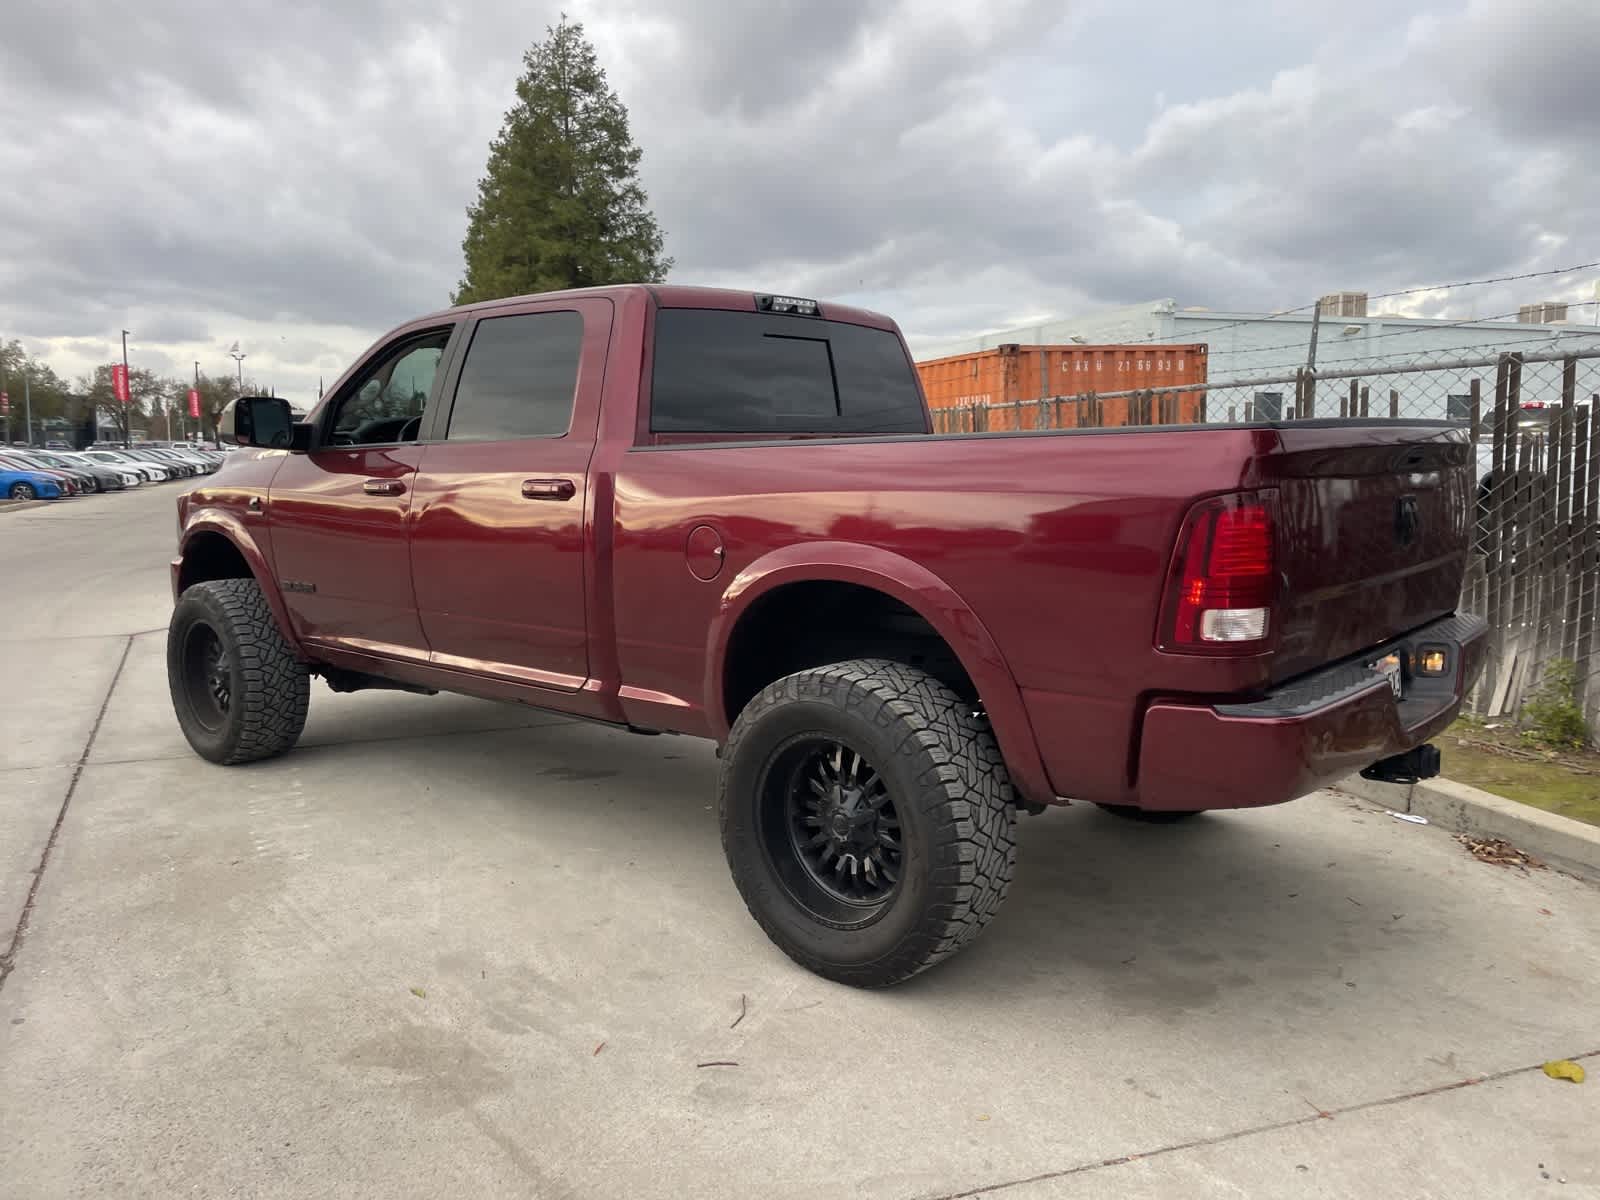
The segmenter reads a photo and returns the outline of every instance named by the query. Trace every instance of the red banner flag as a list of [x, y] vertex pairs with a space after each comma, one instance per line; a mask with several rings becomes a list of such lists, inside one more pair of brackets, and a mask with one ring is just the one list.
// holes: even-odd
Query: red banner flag
[[128, 375], [126, 366], [117, 363], [111, 367], [112, 382], [115, 399], [123, 403], [129, 403], [130, 397]]
[[192, 418], [200, 418], [200, 395], [197, 389], [192, 388], [188, 390], [188, 415]]

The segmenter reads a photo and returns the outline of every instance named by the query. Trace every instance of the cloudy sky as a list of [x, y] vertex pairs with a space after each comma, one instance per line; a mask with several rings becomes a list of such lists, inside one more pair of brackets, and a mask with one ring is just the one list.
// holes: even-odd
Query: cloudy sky
[[[446, 304], [458, 277], [466, 210], [529, 44], [562, 7], [584, 22], [645, 150], [641, 174], [677, 265], [672, 278], [846, 299], [888, 311], [920, 342], [1162, 297], [1225, 309], [1285, 309], [1339, 287], [1380, 291], [1600, 260], [1600, 154], [1595, 153], [1600, 6], [1595, 0], [1341, 0], [1192, 0], [1131, 5], [1108, 0], [342, 0], [336, 5], [280, 0], [9, 1], [0, 47], [0, 337], [18, 337], [68, 375], [110, 359], [125, 327], [135, 363], [173, 374], [232, 369], [226, 348], [240, 340], [248, 373], [294, 397], [311, 397], [386, 327]], [[1555, 279], [1425, 294], [1405, 301], [1418, 314], [1480, 317], [1543, 298], [1593, 299], [1595, 271]]]

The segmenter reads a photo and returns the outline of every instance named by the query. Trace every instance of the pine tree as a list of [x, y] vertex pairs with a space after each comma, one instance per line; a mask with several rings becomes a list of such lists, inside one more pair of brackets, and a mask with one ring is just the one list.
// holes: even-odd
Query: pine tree
[[466, 269], [453, 301], [460, 304], [534, 292], [625, 282], [659, 282], [673, 263], [662, 255], [663, 239], [636, 174], [642, 152], [630, 139], [627, 111], [610, 87], [580, 24], [565, 17], [526, 53], [516, 100], [492, 146], [463, 244]]

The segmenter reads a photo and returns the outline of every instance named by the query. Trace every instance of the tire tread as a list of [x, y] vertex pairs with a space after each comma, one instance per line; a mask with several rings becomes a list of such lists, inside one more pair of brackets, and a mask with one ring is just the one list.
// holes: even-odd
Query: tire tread
[[752, 900], [735, 862], [733, 874], [752, 916], [779, 947], [805, 968], [840, 982], [869, 987], [897, 984], [947, 958], [972, 940], [992, 919], [1006, 897], [1015, 869], [1015, 804], [1009, 776], [985, 717], [938, 679], [918, 668], [888, 660], [858, 659], [803, 671], [774, 682], [755, 697], [736, 720], [723, 754], [725, 764], [718, 787], [724, 851], [729, 850], [728, 762], [735, 758], [742, 740], [762, 717], [779, 706], [821, 698], [868, 719], [878, 729], [899, 731], [891, 740], [896, 754], [909, 761], [921, 792], [903, 800], [919, 806], [933, 832], [929, 851], [931, 894], [919, 920], [891, 952], [876, 961], [853, 965], [834, 964], [794, 946]]
[[193, 585], [183, 593], [185, 601], [193, 596], [221, 619], [219, 632], [231, 642], [230, 650], [238, 656], [241, 694], [233, 701], [243, 709], [236, 737], [214, 761], [224, 765], [236, 765], [276, 756], [293, 747], [302, 733], [309, 709], [310, 683], [308, 667], [298, 661], [277, 626], [259, 585], [253, 578], [211, 580]]

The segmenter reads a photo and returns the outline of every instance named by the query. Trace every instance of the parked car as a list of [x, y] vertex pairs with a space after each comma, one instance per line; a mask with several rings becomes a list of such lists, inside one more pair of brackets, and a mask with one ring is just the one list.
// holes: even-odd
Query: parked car
[[7, 453], [7, 457], [28, 468], [64, 472], [72, 479], [79, 493], [84, 494], [105, 490], [101, 474], [111, 478], [114, 486], [121, 486], [118, 477], [102, 468], [53, 460], [45, 451], [31, 450], [26, 452], [19, 451]]
[[189, 461], [197, 463], [205, 473], [213, 473], [220, 465], [223, 460], [221, 455], [211, 454], [189, 448], [175, 448], [172, 452]]
[[212, 472], [217, 465], [207, 458], [178, 447], [163, 447], [156, 450], [163, 458], [190, 466], [199, 474], [207, 474]]
[[104, 492], [124, 489], [128, 485], [128, 475], [107, 465], [80, 460], [73, 460], [66, 455], [44, 451], [36, 451], [32, 457], [47, 466], [63, 469], [76, 469], [89, 473], [95, 481], [95, 490]]
[[164, 448], [153, 448], [152, 452], [164, 460], [182, 465], [188, 468], [195, 475], [210, 473], [211, 468], [209, 463], [180, 449], [162, 447]]
[[57, 452], [57, 456], [70, 464], [97, 470], [107, 470], [116, 472], [125, 488], [135, 488], [147, 481], [146, 477], [137, 472], [132, 464], [124, 464], [95, 459], [83, 452], [73, 451]]
[[181, 479], [194, 476], [197, 472], [192, 466], [177, 461], [156, 450], [136, 446], [123, 450], [123, 454], [138, 461], [157, 465], [167, 470], [172, 477]]
[[68, 497], [78, 495], [84, 487], [80, 475], [76, 472], [41, 466], [30, 461], [24, 452], [10, 448], [0, 448], [0, 468], [16, 471], [31, 472], [52, 478], [56, 483], [61, 496]]
[[59, 480], [43, 472], [15, 469], [0, 465], [0, 495], [12, 500], [23, 501], [38, 499], [59, 499], [63, 494]]
[[128, 467], [140, 474], [142, 478], [149, 482], [161, 482], [174, 478], [174, 473], [169, 467], [152, 463], [138, 458], [123, 450], [112, 450], [97, 447], [84, 451], [84, 456], [96, 462]]
[[721, 840], [736, 884], [761, 928], [797, 962], [834, 980], [872, 987], [900, 982], [963, 946], [1000, 908], [1014, 867], [1015, 812], [1082, 798], [1129, 818], [1163, 820], [1285, 802], [1364, 767], [1379, 778], [1416, 780], [1438, 771], [1428, 739], [1451, 723], [1484, 658], [1486, 623], [1456, 612], [1466, 559], [1474, 467], [1466, 432], [1443, 421], [1335, 420], [933, 436], [910, 357], [894, 323], [871, 312], [788, 297], [670, 286], [619, 286], [485, 303], [419, 318], [381, 339], [301, 422], [281, 399], [243, 398], [223, 415], [223, 433], [256, 449], [181, 496], [167, 671], [179, 726], [200, 757], [231, 765], [287, 751], [301, 734], [314, 673], [342, 693], [367, 688], [461, 692], [548, 708], [643, 733], [678, 732], [718, 742]]

